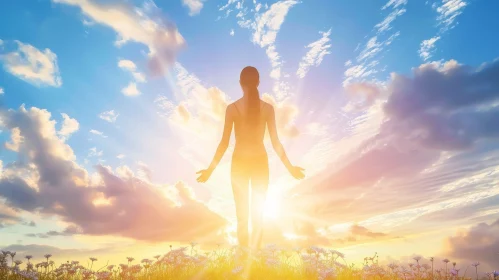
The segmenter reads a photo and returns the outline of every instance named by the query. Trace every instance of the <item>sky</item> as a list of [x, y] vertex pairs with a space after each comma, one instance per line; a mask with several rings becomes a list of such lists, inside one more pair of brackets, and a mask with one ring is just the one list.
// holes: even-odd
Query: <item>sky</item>
[[287, 247], [316, 245], [341, 250], [349, 260], [360, 260], [377, 252], [386, 261], [406, 261], [415, 255], [455, 260], [463, 268], [478, 260], [488, 270], [499, 268], [499, 125], [499, 37], [494, 34], [499, 24], [498, 0], [375, 0], [325, 1], [287, 0], [271, 1], [249, 0], [19, 0], [0, 3], [0, 184], [0, 247], [37, 256], [50, 253], [60, 260], [95, 257], [122, 261], [125, 256], [149, 257], [175, 246], [196, 242], [208, 250], [217, 244], [235, 245], [235, 213], [229, 174], [233, 142], [207, 184], [197, 183], [195, 172], [208, 166], [221, 136], [226, 106], [242, 97], [238, 79], [241, 69], [251, 64], [261, 71], [260, 97], [275, 107], [279, 135], [293, 164], [305, 168], [306, 178], [298, 182], [289, 175], [266, 139], [271, 172], [268, 198], [264, 209], [266, 224], [265, 242]]

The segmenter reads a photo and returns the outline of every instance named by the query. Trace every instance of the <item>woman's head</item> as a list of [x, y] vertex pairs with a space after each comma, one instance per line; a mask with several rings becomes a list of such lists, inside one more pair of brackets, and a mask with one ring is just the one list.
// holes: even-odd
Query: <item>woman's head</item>
[[244, 90], [246, 88], [250, 89], [257, 88], [259, 85], [259, 74], [258, 70], [254, 67], [250, 66], [246, 66], [241, 72], [240, 77], [240, 83]]

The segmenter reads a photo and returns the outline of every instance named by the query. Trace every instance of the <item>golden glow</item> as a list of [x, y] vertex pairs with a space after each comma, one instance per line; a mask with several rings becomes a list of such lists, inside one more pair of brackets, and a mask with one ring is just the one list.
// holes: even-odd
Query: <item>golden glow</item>
[[263, 212], [264, 216], [264, 218], [269, 219], [278, 219], [281, 215], [281, 193], [276, 191], [269, 191], [267, 195], [265, 203]]

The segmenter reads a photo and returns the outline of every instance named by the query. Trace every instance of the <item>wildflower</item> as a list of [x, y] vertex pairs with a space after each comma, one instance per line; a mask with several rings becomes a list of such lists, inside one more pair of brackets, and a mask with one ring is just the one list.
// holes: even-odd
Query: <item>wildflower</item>
[[472, 266], [476, 267], [480, 265], [480, 263], [479, 262], [475, 262], [471, 264], [473, 265]]
[[114, 265], [110, 265], [106, 268], [110, 271], [116, 266]]
[[24, 257], [27, 259], [28, 259], [28, 262], [32, 257], [32, 255], [28, 255]]
[[72, 261], [71, 264], [74, 265], [78, 265], [79, 263], [79, 261]]
[[453, 276], [457, 276], [459, 272], [459, 269], [451, 269], [450, 272]]
[[425, 263], [425, 264], [422, 265], [423, 268], [427, 270], [431, 268], [431, 266]]
[[158, 260], [161, 256], [160, 255], [157, 255], [153, 257], [156, 258]]
[[453, 262], [452, 264], [455, 269], [456, 263], [457, 262]]
[[451, 262], [447, 259], [446, 259], [442, 260], [442, 261], [447, 264], [447, 263]]
[[92, 257], [89, 259], [93, 262], [97, 261], [97, 259], [93, 257]]
[[127, 257], [128, 262], [133, 262], [131, 261], [136, 260], [132, 257]]
[[398, 267], [399, 266], [393, 263], [392, 263], [388, 265], [389, 268], [393, 270], [397, 269]]
[[498, 277], [499, 276], [499, 272], [497, 271], [495, 271], [491, 274], [495, 277]]
[[194, 247], [198, 245], [198, 243], [196, 242], [192, 242], [190, 243], [191, 247]]
[[109, 272], [105, 271], [100, 271], [102, 272], [96, 272], [95, 275], [96, 276], [98, 280], [104, 280], [111, 279], [109, 278], [113, 275]]
[[14, 261], [15, 265], [17, 266], [23, 263], [21, 262], [23, 261], [18, 260]]

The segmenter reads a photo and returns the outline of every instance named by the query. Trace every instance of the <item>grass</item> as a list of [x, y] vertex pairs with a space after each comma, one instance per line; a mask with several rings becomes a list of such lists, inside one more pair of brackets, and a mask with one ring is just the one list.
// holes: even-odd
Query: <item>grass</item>
[[413, 262], [405, 264], [397, 264], [393, 263], [385, 266], [378, 264], [378, 257], [376, 253], [373, 257], [365, 258], [362, 266], [348, 265], [343, 254], [337, 251], [316, 247], [312, 247], [305, 249], [285, 250], [271, 244], [254, 254], [249, 254], [245, 249], [229, 248], [219, 248], [210, 252], [200, 253], [195, 249], [196, 243], [190, 246], [172, 249], [164, 255], [158, 255], [151, 259], [136, 260], [130, 256], [124, 264], [96, 267], [97, 258], [90, 258], [86, 268], [76, 261], [63, 263], [57, 266], [51, 259], [52, 255], [45, 255], [43, 262], [36, 263], [31, 262], [32, 256], [24, 256], [25, 262], [14, 252], [2, 251], [0, 255], [0, 280], [22, 280], [27, 279], [50, 280], [62, 279], [75, 280], [126, 280], [132, 279], [141, 280], [173, 279], [177, 280], [192, 279], [284, 279], [288, 280], [303, 279], [337, 279], [380, 280], [384, 279], [417, 280], [467, 280], [480, 279], [499, 280], [499, 272], [479, 273], [479, 263], [473, 263], [462, 272], [455, 264], [446, 259], [438, 267], [433, 258], [424, 261], [419, 257], [415, 257]]

